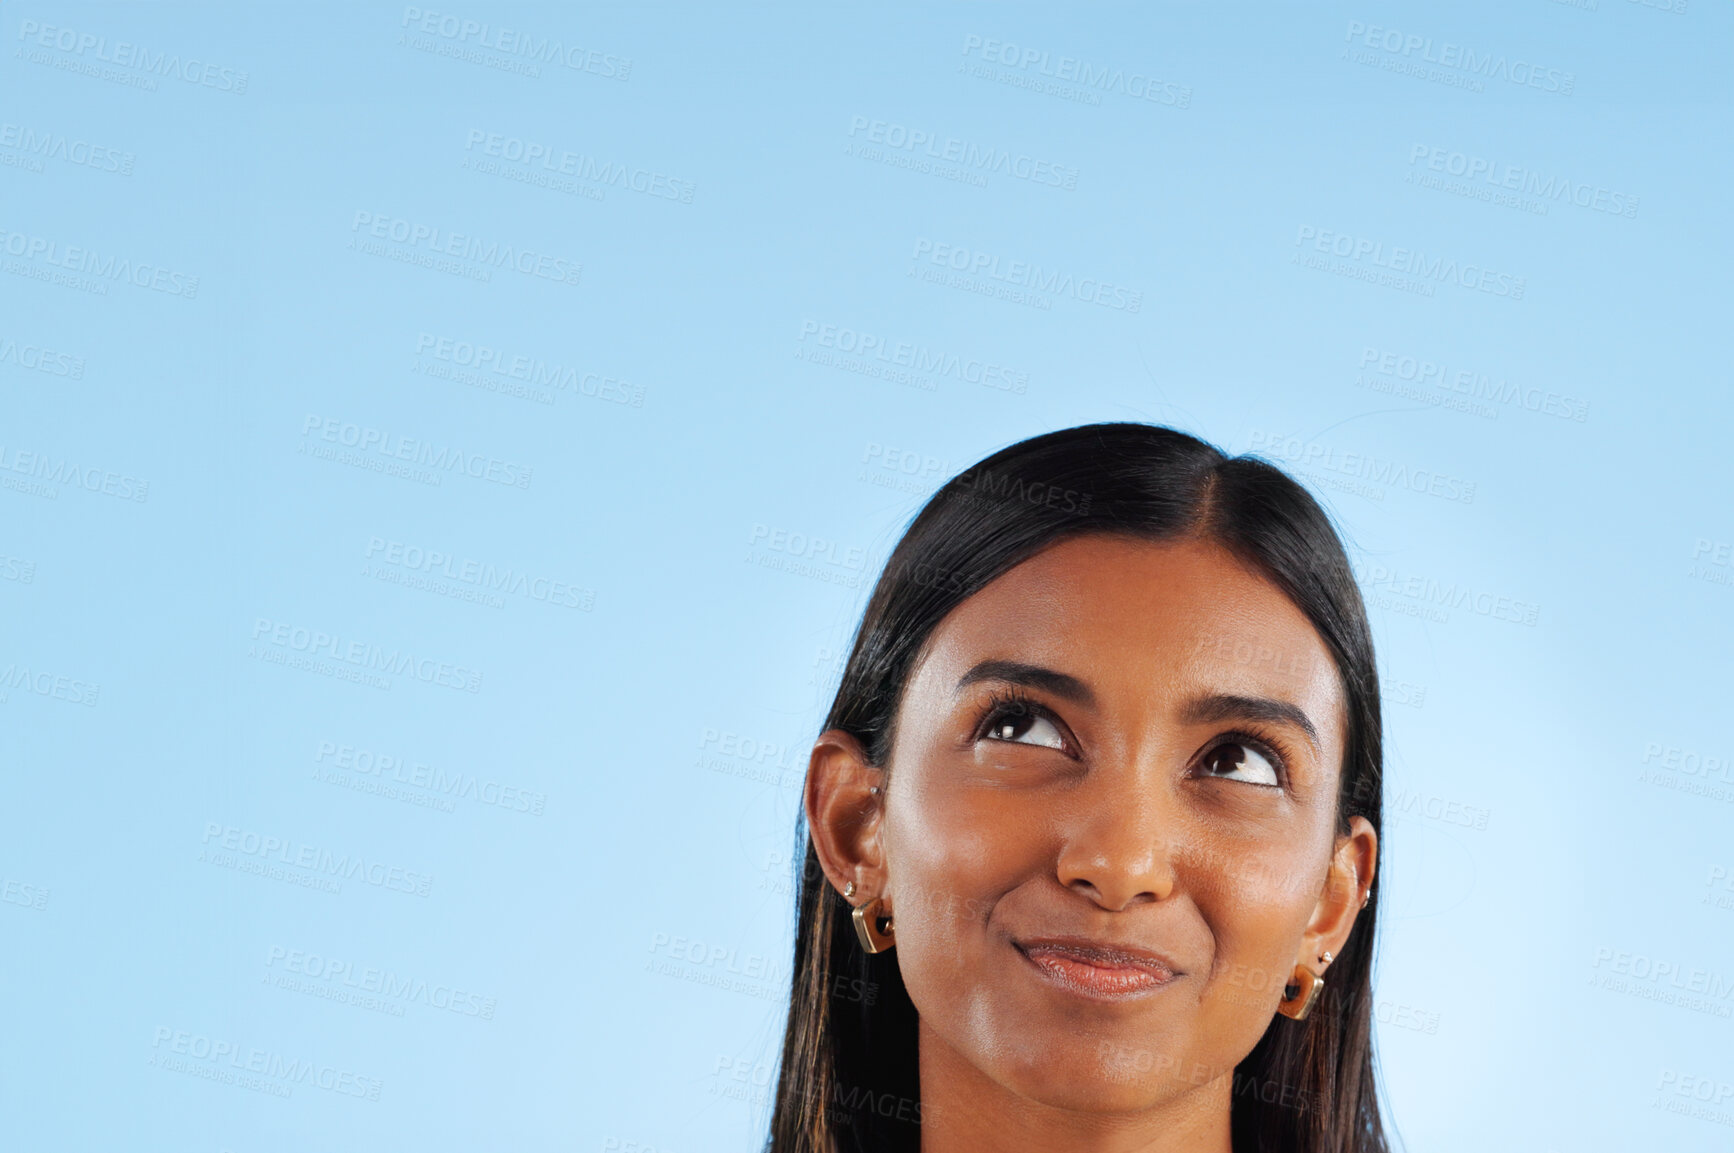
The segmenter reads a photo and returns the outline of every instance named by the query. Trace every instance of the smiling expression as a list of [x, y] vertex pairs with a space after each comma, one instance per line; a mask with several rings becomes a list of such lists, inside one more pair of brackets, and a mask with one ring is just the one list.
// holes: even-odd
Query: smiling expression
[[1345, 738], [1345, 697], [1333, 658], [1306, 616], [1273, 584], [1213, 543], [1089, 536], [1060, 543], [1019, 564], [957, 606], [933, 632], [907, 682], [898, 714], [876, 851], [867, 856], [895, 919], [898, 966], [920, 1019], [924, 1081], [930, 1061], [963, 1063], [1008, 1091], [1061, 1108], [1124, 1109], [1154, 1104], [1234, 1067], [1266, 1031], [1288, 975], [1310, 948], [1342, 946], [1324, 896], [1341, 848], [1336, 802]]

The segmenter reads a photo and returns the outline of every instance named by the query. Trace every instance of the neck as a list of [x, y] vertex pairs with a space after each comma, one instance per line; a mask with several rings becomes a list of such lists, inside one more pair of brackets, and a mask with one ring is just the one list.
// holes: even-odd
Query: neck
[[919, 1028], [919, 1068], [922, 1127], [921, 1153], [1232, 1153], [1230, 1121], [1232, 1072], [1198, 1086], [1188, 1086], [1178, 1095], [1132, 1111], [1099, 1112], [1049, 1105], [1026, 1097], [993, 1080], [921, 1023]]

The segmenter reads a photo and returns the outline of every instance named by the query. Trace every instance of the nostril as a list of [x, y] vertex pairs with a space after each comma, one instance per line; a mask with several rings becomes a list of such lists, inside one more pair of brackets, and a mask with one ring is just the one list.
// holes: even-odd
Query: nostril
[[1173, 889], [1171, 879], [1165, 884], [1156, 878], [1128, 879], [1124, 884], [1116, 884], [1111, 877], [1106, 888], [1083, 877], [1075, 877], [1065, 882], [1068, 888], [1106, 910], [1117, 911], [1139, 905], [1157, 903], [1172, 895]]

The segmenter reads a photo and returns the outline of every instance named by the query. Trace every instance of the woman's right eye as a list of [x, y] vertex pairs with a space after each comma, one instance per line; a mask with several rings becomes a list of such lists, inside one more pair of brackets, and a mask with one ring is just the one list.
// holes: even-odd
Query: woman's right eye
[[1001, 710], [992, 717], [983, 735], [988, 739], [1005, 742], [1030, 744], [1061, 750], [1065, 748], [1064, 739], [1052, 721], [1034, 710], [1025, 708], [1014, 710]]

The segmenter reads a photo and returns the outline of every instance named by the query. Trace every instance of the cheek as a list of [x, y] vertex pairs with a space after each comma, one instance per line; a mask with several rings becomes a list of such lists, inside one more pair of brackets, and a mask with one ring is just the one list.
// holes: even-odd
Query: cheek
[[894, 777], [882, 832], [887, 885], [901, 924], [906, 908], [913, 918], [920, 909], [958, 906], [966, 901], [988, 906], [1039, 868], [1048, 839], [1030, 824], [1029, 805], [1011, 792], [971, 787], [968, 779], [973, 767], [968, 758], [931, 749]]
[[906, 972], [919, 957], [962, 953], [969, 936], [979, 930], [1001, 886], [1004, 862], [995, 836], [957, 802], [931, 795], [899, 797], [886, 816], [884, 839], [887, 887], [895, 917], [900, 953]]
[[1026, 829], [1006, 797], [922, 785], [911, 772], [906, 790], [894, 787], [883, 830], [888, 892], [894, 913], [899, 967], [912, 1000], [924, 1015], [950, 1016], [971, 1000], [970, 990], [987, 980], [996, 943], [991, 920], [1003, 897], [1042, 869], [1044, 838]]
[[1294, 967], [1295, 951], [1314, 910], [1326, 862], [1290, 852], [1252, 850], [1225, 868], [1211, 869], [1192, 879], [1191, 891], [1215, 939], [1216, 953], [1205, 999], [1213, 1012], [1225, 1018], [1246, 1017], [1256, 1032], [1262, 1030]]

